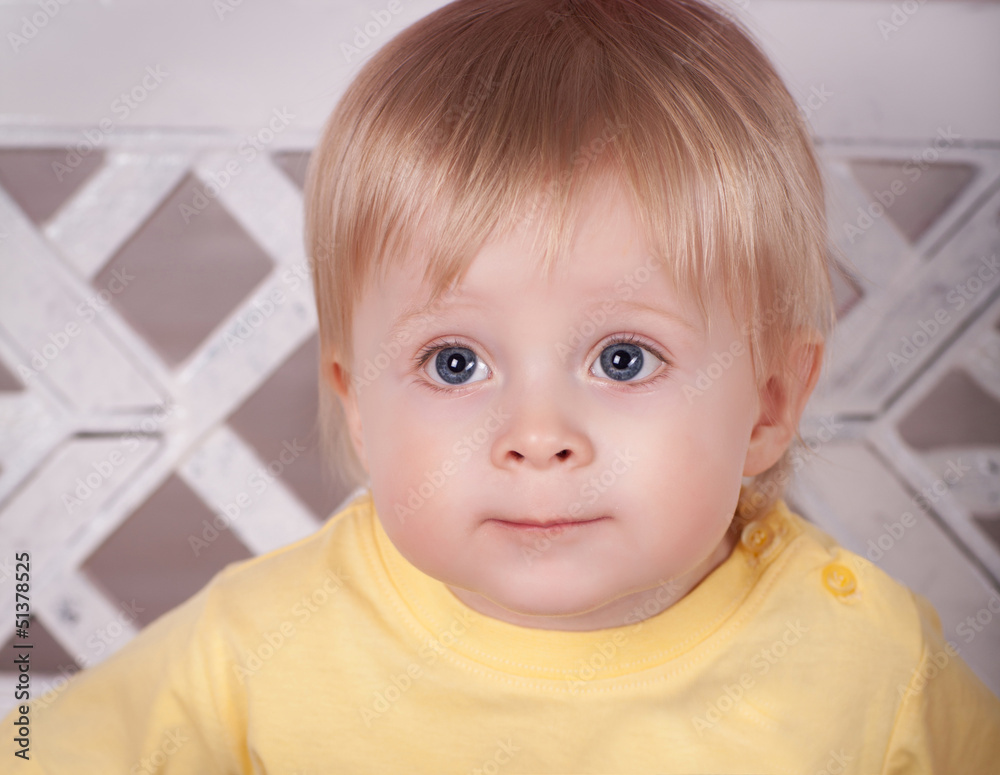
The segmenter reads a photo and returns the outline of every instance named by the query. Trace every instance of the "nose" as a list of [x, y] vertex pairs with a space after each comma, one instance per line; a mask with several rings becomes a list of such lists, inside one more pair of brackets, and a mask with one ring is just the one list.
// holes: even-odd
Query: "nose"
[[495, 438], [491, 454], [493, 464], [499, 468], [516, 469], [528, 466], [542, 470], [558, 466], [577, 468], [587, 465], [593, 460], [594, 452], [591, 441], [575, 418], [585, 415], [581, 412], [573, 412], [572, 404], [556, 395], [546, 399], [528, 398], [509, 406], [512, 418]]

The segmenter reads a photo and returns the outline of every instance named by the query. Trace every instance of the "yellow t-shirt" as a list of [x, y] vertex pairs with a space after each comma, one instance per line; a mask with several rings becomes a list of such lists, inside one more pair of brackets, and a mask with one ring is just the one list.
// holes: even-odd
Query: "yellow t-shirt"
[[[664, 612], [643, 621], [591, 632], [549, 631], [521, 627], [478, 614], [402, 558], [383, 531], [368, 493], [362, 494], [312, 536], [269, 554], [229, 566], [195, 596], [144, 629], [134, 641], [100, 665], [81, 672], [50, 705], [30, 709], [30, 760], [14, 758], [8, 741], [0, 771], [15, 773], [181, 773], [188, 775], [215, 773], [715, 773], [997, 773], [1000, 769], [1000, 704], [945, 641], [931, 606], [779, 504], [766, 516], [747, 526], [733, 554], [689, 594]], [[17, 710], [3, 722], [10, 741]]]

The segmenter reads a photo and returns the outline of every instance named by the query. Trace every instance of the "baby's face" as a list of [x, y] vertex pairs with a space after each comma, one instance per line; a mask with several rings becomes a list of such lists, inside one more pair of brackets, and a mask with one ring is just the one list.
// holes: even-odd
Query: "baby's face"
[[[671, 578], [689, 588], [724, 558], [731, 548], [727, 535], [743, 476], [760, 472], [748, 451], [759, 411], [747, 341], [718, 297], [712, 301], [710, 332], [689, 300], [677, 293], [647, 248], [622, 192], [607, 185], [588, 197], [568, 259], [548, 282], [538, 274], [529, 234], [488, 245], [478, 254], [455, 295], [431, 306], [432, 318], [420, 320], [394, 358], [392, 327], [403, 311], [429, 300], [416, 260], [366, 295], [355, 316], [353, 373], [364, 377], [366, 361], [385, 367], [347, 406], [370, 474], [374, 503], [387, 535], [413, 565], [448, 585], [455, 595], [480, 612], [518, 624], [553, 629], [596, 629], [625, 625], [627, 613]], [[706, 387], [698, 372], [718, 377]], [[541, 528], [528, 523], [564, 523]]]

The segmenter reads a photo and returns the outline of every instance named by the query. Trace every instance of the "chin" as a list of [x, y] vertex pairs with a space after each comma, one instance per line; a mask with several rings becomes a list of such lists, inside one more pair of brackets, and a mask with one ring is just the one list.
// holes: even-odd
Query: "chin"
[[541, 590], [536, 587], [525, 594], [511, 595], [509, 590], [505, 590], [506, 594], [490, 599], [507, 610], [517, 614], [529, 616], [569, 616], [585, 614], [598, 609], [611, 601], [603, 597], [597, 598], [583, 594], [579, 588], [570, 590], [562, 589]]

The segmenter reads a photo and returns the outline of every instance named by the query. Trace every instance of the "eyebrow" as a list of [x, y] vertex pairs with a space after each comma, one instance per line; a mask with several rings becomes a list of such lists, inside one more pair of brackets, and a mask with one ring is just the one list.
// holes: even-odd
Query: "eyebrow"
[[[398, 334], [409, 328], [415, 320], [425, 315], [434, 307], [442, 304], [440, 296], [423, 304], [409, 307], [395, 319], [388, 332], [389, 339], [396, 338]], [[447, 311], [477, 306], [476, 302], [471, 299], [467, 299], [445, 304]]]
[[[627, 309], [642, 312], [647, 312], [667, 319], [687, 329], [694, 334], [703, 334], [703, 327], [694, 323], [685, 316], [659, 306], [639, 301], [624, 300], [614, 302], [614, 309]], [[590, 307], [591, 311], [596, 307], [600, 306], [598, 303]]]
[[[613, 301], [613, 309], [620, 310], [629, 310], [657, 315], [683, 327], [695, 334], [703, 334], [703, 328], [693, 323], [685, 316], [659, 306], [640, 301], [627, 300]], [[419, 305], [410, 307], [398, 316], [389, 329], [388, 335], [390, 339], [395, 338], [412, 325], [415, 320], [427, 314], [434, 307], [441, 303], [440, 297]], [[446, 305], [446, 310], [450, 312], [457, 309], [477, 307], [479, 302], [471, 299], [467, 299], [454, 302]], [[594, 301], [588, 305], [587, 311], [592, 312], [601, 307], [606, 300]]]

